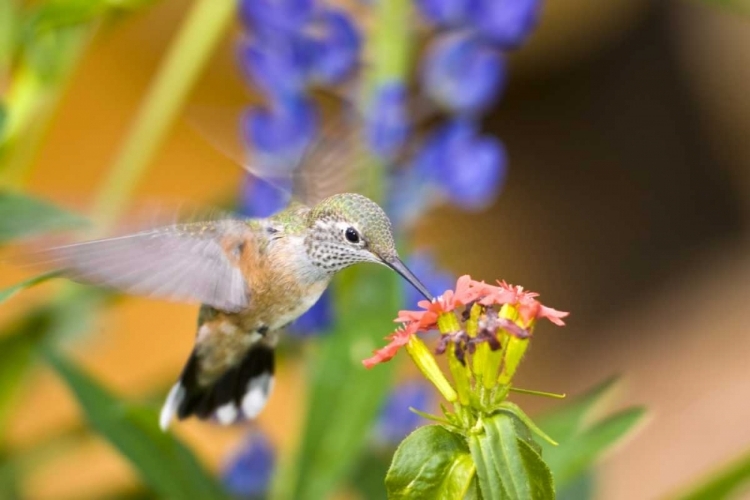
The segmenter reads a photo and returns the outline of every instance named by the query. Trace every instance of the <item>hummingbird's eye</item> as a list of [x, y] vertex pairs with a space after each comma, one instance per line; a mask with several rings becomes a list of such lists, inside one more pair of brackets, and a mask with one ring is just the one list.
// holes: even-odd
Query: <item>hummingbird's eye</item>
[[355, 244], [360, 242], [360, 236], [358, 232], [352, 227], [349, 227], [345, 232], [345, 238], [350, 242]]

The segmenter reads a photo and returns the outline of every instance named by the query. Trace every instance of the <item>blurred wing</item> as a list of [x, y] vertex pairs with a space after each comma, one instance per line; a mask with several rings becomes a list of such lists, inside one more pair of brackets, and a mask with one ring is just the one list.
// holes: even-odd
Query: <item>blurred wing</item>
[[321, 200], [334, 194], [346, 192], [362, 192], [367, 186], [367, 166], [370, 157], [365, 143], [362, 119], [347, 105], [328, 105], [324, 103], [324, 112], [321, 122], [325, 124], [311, 143], [291, 165], [281, 165], [256, 154], [243, 143], [240, 122], [242, 111], [229, 108], [191, 106], [188, 113], [188, 120], [195, 130], [215, 148], [251, 174], [288, 193], [291, 188], [293, 199], [311, 207]]
[[335, 194], [353, 192], [367, 194], [368, 178], [370, 170], [367, 168], [372, 158], [367, 148], [362, 119], [346, 107], [342, 107], [337, 115], [330, 119], [307, 149], [293, 173], [293, 196], [308, 206], [313, 206], [322, 200]]
[[61, 269], [63, 275], [77, 281], [114, 288], [133, 294], [163, 298], [178, 301], [207, 303], [220, 310], [232, 312], [248, 307], [250, 291], [238, 264], [238, 256], [251, 245], [257, 244], [254, 232], [243, 222], [235, 219], [200, 223], [179, 224], [129, 235], [92, 241], [55, 248], [44, 252], [46, 264]]

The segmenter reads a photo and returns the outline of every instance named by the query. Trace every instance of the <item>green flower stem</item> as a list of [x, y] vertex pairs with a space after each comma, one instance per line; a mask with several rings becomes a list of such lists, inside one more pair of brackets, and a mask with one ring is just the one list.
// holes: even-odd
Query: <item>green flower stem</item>
[[449, 334], [458, 332], [461, 328], [457, 318], [454, 313], [450, 312], [448, 313], [441, 313], [438, 317], [437, 323], [439, 329], [442, 334]]
[[196, 0], [169, 51], [138, 113], [133, 126], [95, 200], [93, 210], [103, 228], [109, 227], [120, 214], [157, 149], [213, 51], [232, 21], [236, 6], [236, 0]]
[[431, 381], [448, 402], [456, 402], [459, 396], [446, 378], [429, 349], [416, 335], [412, 335], [406, 347], [407, 351], [425, 377]]
[[412, 33], [411, 0], [381, 0], [378, 4], [375, 24], [376, 28], [372, 34], [372, 43], [374, 59], [372, 67], [371, 83], [377, 85], [395, 81], [404, 81], [409, 71], [412, 52]]
[[514, 336], [505, 334], [507, 344], [503, 352], [505, 353], [502, 370], [497, 380], [499, 385], [506, 385], [510, 383], [529, 345], [529, 339], [521, 339]]
[[[411, 16], [412, 12], [412, 0], [380, 0], [375, 8], [375, 21], [368, 40], [369, 44], [367, 48], [372, 57], [364, 87], [364, 108], [366, 112], [375, 89], [382, 84], [396, 82], [404, 82], [408, 81], [413, 44]], [[367, 195], [375, 201], [382, 202], [384, 198], [387, 180], [383, 173], [386, 166], [383, 162], [371, 155], [367, 162], [369, 172], [365, 174], [367, 178]]]
[[467, 365], [463, 364], [456, 358], [455, 351], [455, 344], [451, 343], [448, 348], [448, 360], [449, 368], [453, 377], [458, 395], [458, 400], [461, 405], [466, 406], [470, 406], [470, 394], [471, 390], [470, 375]]

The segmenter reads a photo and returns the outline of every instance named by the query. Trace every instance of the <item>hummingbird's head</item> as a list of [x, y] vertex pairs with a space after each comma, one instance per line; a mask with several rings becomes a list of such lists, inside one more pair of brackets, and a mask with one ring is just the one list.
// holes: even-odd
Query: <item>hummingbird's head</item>
[[358, 262], [372, 262], [387, 266], [399, 274], [431, 301], [432, 296], [400, 259], [395, 246], [391, 223], [387, 215], [377, 203], [362, 195], [350, 193], [333, 195], [320, 202], [311, 210], [309, 222], [311, 230], [307, 240], [308, 250], [313, 263], [332, 274]]

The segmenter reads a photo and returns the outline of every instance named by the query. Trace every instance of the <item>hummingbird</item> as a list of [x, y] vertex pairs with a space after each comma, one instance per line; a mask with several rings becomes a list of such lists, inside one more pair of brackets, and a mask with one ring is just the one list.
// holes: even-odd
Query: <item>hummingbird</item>
[[[346, 192], [328, 195], [311, 205], [295, 200], [284, 210], [268, 218], [221, 217], [208, 220], [173, 224], [126, 235], [63, 246], [52, 250], [53, 260], [63, 275], [76, 281], [113, 288], [129, 293], [181, 301], [200, 303], [194, 347], [177, 381], [169, 392], [160, 414], [160, 427], [166, 431], [174, 418], [183, 419], [193, 416], [226, 425], [256, 417], [265, 406], [273, 386], [274, 350], [285, 327], [314, 305], [337, 272], [357, 263], [374, 263], [386, 266], [400, 275], [429, 300], [433, 296], [401, 260], [395, 246], [391, 222], [382, 207], [364, 195]], [[327, 176], [316, 162], [340, 170], [343, 156], [318, 142], [305, 164], [313, 164], [314, 168], [298, 168], [295, 175], [298, 193], [320, 184], [320, 176]]]

